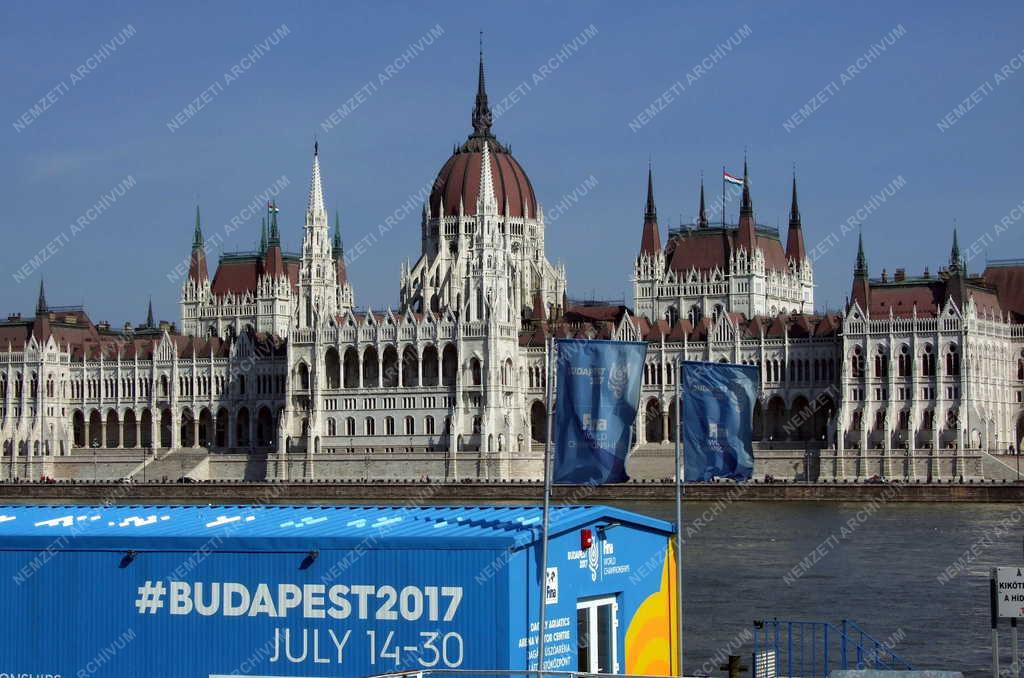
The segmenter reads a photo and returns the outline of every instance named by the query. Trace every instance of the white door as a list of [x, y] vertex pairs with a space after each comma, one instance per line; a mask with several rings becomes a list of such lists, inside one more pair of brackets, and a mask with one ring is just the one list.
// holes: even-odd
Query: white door
[[618, 607], [614, 596], [609, 596], [577, 601], [577, 623], [578, 671], [588, 673], [620, 673], [617, 649]]

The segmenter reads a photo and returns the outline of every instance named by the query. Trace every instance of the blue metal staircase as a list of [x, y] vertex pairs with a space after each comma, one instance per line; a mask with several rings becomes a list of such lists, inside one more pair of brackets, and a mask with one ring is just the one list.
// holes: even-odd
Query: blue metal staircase
[[891, 651], [902, 637], [892, 636], [886, 641], [877, 640], [852, 621], [844, 620], [838, 625], [822, 621], [805, 621], [772, 619], [754, 621], [754, 678], [823, 678], [834, 670], [862, 669], [913, 670], [911, 664]]

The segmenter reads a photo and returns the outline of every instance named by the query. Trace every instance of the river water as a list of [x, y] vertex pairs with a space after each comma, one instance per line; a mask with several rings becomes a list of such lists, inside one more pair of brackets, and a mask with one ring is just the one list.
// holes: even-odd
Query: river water
[[[703, 668], [720, 676], [716, 655], [739, 654], [749, 666], [753, 644], [748, 635], [754, 619], [853, 620], [878, 640], [892, 642], [893, 650], [917, 668], [959, 670], [970, 676], [991, 676], [991, 652], [988, 589], [989, 570], [993, 566], [1023, 564], [1024, 507], [1010, 504], [891, 504], [766, 502], [685, 502], [684, 506], [683, 589], [685, 670], [689, 675]], [[623, 508], [673, 521], [673, 502], [631, 502], [618, 504]], [[1009, 667], [1009, 624], [1004, 620], [1000, 643], [1005, 650], [1004, 667]]]

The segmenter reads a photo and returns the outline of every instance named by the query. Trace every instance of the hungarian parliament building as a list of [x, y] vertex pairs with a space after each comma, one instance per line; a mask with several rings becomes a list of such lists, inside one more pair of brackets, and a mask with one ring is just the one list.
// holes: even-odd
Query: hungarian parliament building
[[546, 428], [545, 390], [550, 338], [594, 338], [648, 342], [641, 405], [635, 426], [636, 458], [670, 450], [675, 437], [676, 359], [750, 364], [760, 367], [762, 388], [754, 413], [755, 458], [815, 456], [814, 478], [979, 476], [968, 460], [1017, 450], [1024, 432], [1024, 261], [990, 261], [982, 273], [969, 273], [954, 232], [949, 261], [934, 271], [914, 275], [902, 269], [872, 277], [862, 240], [853, 264], [850, 294], [842, 313], [815, 312], [813, 264], [807, 253], [794, 176], [787, 233], [757, 223], [745, 164], [738, 224], [711, 223], [701, 186], [696, 223], [663, 231], [659, 225], [650, 170], [638, 252], [632, 262], [634, 305], [570, 301], [565, 270], [546, 257], [544, 210], [523, 167], [494, 135], [481, 58], [471, 133], [443, 164], [422, 209], [419, 259], [401, 266], [398, 308], [358, 308], [336, 219], [332, 233], [316, 146], [300, 253], [283, 252], [276, 205], [270, 204], [257, 251], [220, 254], [211, 277], [197, 208], [188, 274], [181, 289], [180, 324], [153, 319], [120, 327], [91, 320], [82, 307], [51, 306], [41, 283], [34, 318], [12, 315], [0, 325], [0, 409], [3, 449], [0, 479], [60, 476], [69, 461], [85, 460], [64, 477], [97, 477], [96, 456], [112, 464], [138, 452], [141, 466], [121, 462], [126, 476], [180, 455], [180, 470], [215, 479], [319, 479], [381, 475], [537, 478]]

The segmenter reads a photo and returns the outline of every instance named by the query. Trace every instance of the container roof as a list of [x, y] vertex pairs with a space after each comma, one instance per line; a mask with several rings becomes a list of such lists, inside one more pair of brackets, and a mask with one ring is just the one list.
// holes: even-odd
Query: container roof
[[[542, 514], [541, 507], [499, 506], [283, 506], [272, 505], [194, 506], [135, 505], [131, 506], [0, 506], [0, 551], [54, 547], [59, 550], [129, 549], [134, 550], [169, 550], [209, 546], [212, 540], [225, 542], [224, 548], [235, 550], [345, 549], [360, 545], [364, 548], [473, 548], [524, 547], [541, 540]], [[597, 523], [606, 522], [670, 534], [672, 525], [664, 521], [606, 506], [552, 506], [549, 531], [552, 536]]]

